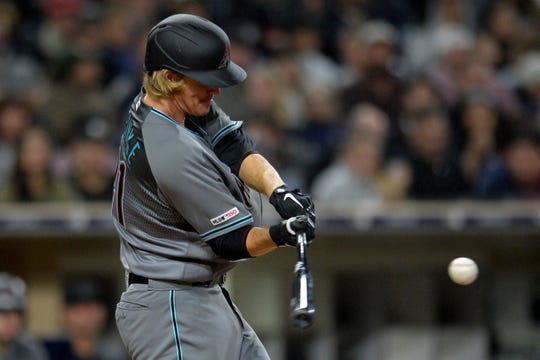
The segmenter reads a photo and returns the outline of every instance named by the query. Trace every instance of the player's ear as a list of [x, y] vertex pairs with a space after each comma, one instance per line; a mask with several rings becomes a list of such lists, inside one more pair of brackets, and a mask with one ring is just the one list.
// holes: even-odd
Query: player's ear
[[166, 74], [165, 75], [166, 79], [172, 82], [178, 82], [182, 80], [184, 76], [183, 75], [176, 72], [170, 70], [166, 70]]

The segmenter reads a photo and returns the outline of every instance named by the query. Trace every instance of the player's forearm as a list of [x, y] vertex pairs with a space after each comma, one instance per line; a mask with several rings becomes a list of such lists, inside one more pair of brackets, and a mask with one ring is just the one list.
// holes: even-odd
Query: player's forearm
[[246, 239], [246, 247], [249, 253], [253, 257], [255, 257], [263, 255], [273, 250], [277, 247], [276, 243], [271, 239], [270, 234], [268, 229], [264, 228], [257, 227], [253, 227], [249, 232]]
[[251, 154], [242, 161], [239, 173], [240, 179], [246, 183], [249, 186], [257, 191], [266, 195], [269, 197], [271, 195], [273, 190], [280, 186], [285, 184], [276, 170], [261, 154]]

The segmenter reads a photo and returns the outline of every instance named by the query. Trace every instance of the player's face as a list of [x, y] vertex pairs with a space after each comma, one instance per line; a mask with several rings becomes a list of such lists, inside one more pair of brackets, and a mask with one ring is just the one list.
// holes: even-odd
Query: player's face
[[185, 114], [189, 114], [197, 116], [202, 116], [207, 114], [210, 108], [211, 102], [214, 96], [220, 93], [220, 88], [207, 86], [197, 81], [187, 77], [184, 77], [185, 85], [179, 97], [179, 106], [181, 107]]

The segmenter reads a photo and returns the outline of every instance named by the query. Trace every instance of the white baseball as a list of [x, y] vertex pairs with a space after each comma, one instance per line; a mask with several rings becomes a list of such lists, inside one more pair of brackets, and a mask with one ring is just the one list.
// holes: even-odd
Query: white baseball
[[458, 257], [451, 261], [448, 267], [448, 274], [452, 281], [457, 284], [462, 285], [468, 285], [472, 283], [477, 279], [479, 271], [477, 265], [474, 260], [466, 257]]

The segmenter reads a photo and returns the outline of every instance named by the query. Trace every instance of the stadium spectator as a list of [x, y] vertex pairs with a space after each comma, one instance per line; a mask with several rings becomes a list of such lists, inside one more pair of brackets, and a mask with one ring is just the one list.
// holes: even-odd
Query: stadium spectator
[[535, 132], [528, 128], [522, 129], [515, 129], [511, 137], [502, 146], [502, 150], [499, 156], [493, 156], [486, 165], [484, 170], [475, 183], [475, 195], [487, 199], [540, 199], [540, 141], [538, 136]]
[[[384, 152], [389, 136], [389, 118], [380, 108], [368, 103], [363, 103], [355, 106], [348, 116], [343, 139], [336, 159], [316, 176], [313, 183], [312, 190], [314, 197], [323, 203], [360, 203], [362, 200], [376, 202], [402, 200], [406, 196], [408, 187], [410, 183], [410, 170], [407, 164], [401, 159], [395, 158], [385, 161]], [[348, 196], [347, 191], [351, 192]]]
[[113, 190], [114, 172], [116, 156], [116, 149], [112, 146], [110, 128], [108, 120], [97, 116], [86, 116], [77, 122], [77, 132], [73, 137], [69, 147], [71, 168], [69, 172], [71, 183], [81, 199], [85, 201], [108, 201], [112, 198]]
[[457, 0], [436, 0], [427, 2], [425, 9], [427, 13], [426, 24], [428, 28], [433, 29], [439, 26], [457, 26], [464, 25], [470, 28], [474, 28], [478, 16], [479, 6], [484, 0], [480, 0], [473, 2]]
[[297, 22], [292, 31], [292, 48], [295, 60], [299, 69], [300, 83], [303, 89], [307, 90], [324, 86], [335, 90], [339, 85], [340, 69], [337, 63], [331, 58], [322, 52], [323, 42], [320, 31], [314, 25], [307, 23], [307, 19], [303, 19], [303, 21]]
[[26, 303], [26, 284], [21, 278], [10, 273], [2, 272], [0, 275], [0, 359], [5, 360], [47, 360], [48, 357], [42, 345], [39, 341], [24, 330]]
[[435, 50], [434, 51], [433, 59], [428, 73], [431, 81], [446, 107], [451, 108], [457, 104], [463, 95], [464, 91], [463, 86], [465, 82], [465, 72], [470, 63], [471, 55], [474, 43], [474, 35], [471, 30], [463, 26], [440, 26], [431, 33], [431, 43]]
[[375, 67], [382, 67], [391, 70], [395, 70], [397, 66], [397, 61], [399, 60], [398, 51], [399, 40], [397, 30], [388, 22], [381, 20], [370, 20], [362, 24], [358, 30], [361, 40], [365, 47], [366, 57], [366, 65], [368, 68]]
[[139, 91], [139, 81], [138, 76], [143, 65], [146, 38], [151, 22], [148, 18], [152, 18], [152, 11], [142, 16], [132, 16], [133, 9], [126, 11], [126, 4], [122, 1], [117, 1], [103, 10], [102, 41], [102, 55], [105, 72], [103, 80], [107, 93], [114, 105], [115, 109], [123, 109], [132, 98], [132, 94]]
[[64, 179], [56, 177], [53, 170], [53, 166], [55, 150], [51, 136], [44, 128], [36, 127], [32, 127], [26, 131], [19, 141], [16, 148], [16, 157], [15, 168], [13, 174], [0, 191], [0, 201], [23, 202], [68, 201], [77, 199], [76, 193], [72, 186]]
[[7, 97], [16, 97], [21, 99], [35, 107], [42, 105], [46, 97], [46, 93], [50, 85], [50, 79], [48, 79], [46, 71], [42, 67], [37, 57], [30, 53], [26, 53], [25, 50], [20, 48], [21, 40], [16, 38], [17, 26], [24, 19], [20, 19], [22, 15], [18, 10], [15, 3], [11, 1], [2, 1], [0, 4], [0, 98]]
[[531, 51], [518, 58], [514, 64], [514, 69], [516, 85], [516, 91], [520, 98], [523, 109], [523, 116], [532, 128], [536, 131], [540, 131], [540, 51]]
[[101, 278], [90, 276], [72, 278], [67, 281], [64, 292], [63, 333], [59, 336], [43, 340], [51, 359], [59, 360], [127, 360], [128, 357], [120, 340], [116, 333], [109, 333], [107, 327], [109, 308], [108, 299], [106, 294], [107, 286]]
[[[69, 153], [69, 145], [77, 132], [76, 119], [90, 113], [112, 119], [126, 107], [126, 100], [139, 91], [136, 76], [142, 66], [143, 50], [149, 25], [165, 15], [180, 12], [203, 14], [229, 29], [238, 52], [232, 55], [250, 72], [245, 86], [224, 91], [218, 102], [237, 120], [266, 119], [255, 126], [263, 125], [275, 135], [271, 143], [282, 149], [304, 149], [302, 141], [295, 134], [310, 126], [311, 93], [322, 85], [329, 98], [338, 98], [342, 105], [334, 117], [344, 119], [358, 103], [369, 102], [384, 110], [389, 119], [389, 137], [386, 142], [385, 159], [405, 156], [407, 151], [407, 129], [415, 113], [437, 106], [451, 121], [449, 142], [459, 145], [461, 133], [453, 131], [459, 126], [461, 106], [469, 93], [486, 93], [497, 106], [492, 115], [506, 119], [510, 128], [519, 126], [523, 121], [540, 130], [538, 59], [540, 6], [534, 1], [482, 0], [471, 2], [456, 0], [416, 1], [397, 5], [392, 2], [337, 1], [330, 6], [326, 1], [270, 2], [243, 2], [232, 0], [220, 2], [123, 0], [107, 1], [85, 0], [51, 0], [28, 2], [3, 0], [0, 7], [0, 101], [14, 96], [23, 100], [52, 133], [61, 153]], [[281, 151], [275, 151], [282, 167], [294, 183], [302, 183], [303, 174], [315, 175], [311, 163], [303, 163]], [[332, 153], [336, 141], [319, 145], [323, 152]], [[13, 166], [3, 162], [1, 178], [13, 171]], [[110, 122], [113, 134], [120, 124]], [[463, 169], [471, 175], [474, 171]]]
[[486, 32], [480, 32], [477, 37], [474, 48], [473, 53], [477, 61], [484, 66], [488, 68], [494, 69], [498, 69], [501, 62], [502, 53], [500, 45], [495, 39], [492, 35]]
[[15, 166], [16, 158], [16, 145], [24, 133], [34, 122], [33, 115], [30, 108], [17, 99], [6, 97], [0, 101], [0, 189], [12, 174]]
[[483, 15], [480, 28], [495, 38], [501, 49], [501, 62], [498, 66], [502, 68], [507, 67], [524, 51], [538, 45], [538, 29], [536, 28], [538, 20], [535, 13], [538, 9], [537, 5], [531, 5], [527, 8], [520, 10], [519, 2], [504, 0], [495, 0], [487, 3], [483, 10]]
[[406, 132], [408, 151], [408, 161], [410, 165], [412, 178], [408, 194], [412, 199], [449, 199], [463, 197], [469, 195], [469, 185], [462, 171], [458, 155], [454, 147], [448, 119], [445, 113], [436, 109], [429, 110], [419, 113], [409, 119]]
[[70, 138], [75, 132], [75, 123], [78, 118], [89, 113], [97, 114], [106, 118], [110, 118], [114, 112], [114, 104], [103, 90], [103, 79], [105, 75], [105, 68], [100, 58], [93, 55], [73, 55], [65, 58], [59, 71], [57, 81], [51, 92], [46, 105], [40, 108], [39, 115], [55, 135], [56, 140], [63, 146], [67, 145]]
[[461, 167], [464, 175], [469, 182], [473, 183], [479, 175], [487, 162], [497, 152], [498, 129], [502, 128], [503, 124], [494, 101], [487, 94], [479, 93], [474, 93], [467, 96], [459, 110], [459, 116], [454, 127], [456, 141], [456, 145], [461, 154]]
[[307, 115], [301, 122], [305, 124], [292, 133], [285, 144], [285, 152], [293, 168], [301, 168], [300, 176], [303, 180], [298, 186], [309, 188], [314, 176], [330, 163], [334, 158], [338, 149], [339, 144], [343, 142], [343, 129], [344, 125], [339, 116], [339, 103], [335, 97], [335, 94], [326, 87], [322, 88], [312, 88], [306, 92]]
[[337, 32], [341, 24], [336, 11], [336, 7], [334, 3], [323, 0], [300, 0], [291, 4], [289, 15], [291, 19], [298, 19], [302, 22], [310, 27], [316, 32], [319, 39], [319, 51], [332, 59], [335, 58], [335, 49]]
[[521, 111], [519, 101], [508, 85], [501, 81], [493, 65], [480, 56], [474, 32], [462, 25], [449, 25], [437, 27], [432, 34], [431, 39], [435, 52], [432, 66], [429, 71], [431, 81], [440, 95], [446, 107], [452, 109], [459, 104], [462, 98], [470, 92], [477, 91], [482, 91], [488, 94], [499, 104], [499, 110], [510, 116], [519, 116]]
[[41, 57], [43, 57], [49, 72], [53, 69], [55, 65], [69, 54], [72, 42], [77, 29], [79, 19], [77, 15], [80, 11], [83, 4], [83, 0], [48, 0], [41, 3], [41, 7], [42, 17], [37, 28], [36, 37], [36, 44]]
[[411, 118], [418, 114], [429, 110], [433, 108], [443, 108], [441, 98], [430, 81], [424, 76], [419, 76], [405, 83], [399, 101], [399, 112], [398, 117], [389, 123], [389, 138], [387, 148], [387, 158], [399, 157], [403, 157], [407, 149], [405, 133]]
[[371, 138], [384, 144], [388, 140], [390, 133], [390, 122], [388, 117], [384, 111], [373, 104], [367, 103], [359, 103], [349, 112], [346, 125], [346, 133], [350, 136], [352, 135], [350, 134], [363, 136]]
[[517, 96], [511, 89], [499, 79], [494, 69], [486, 66], [476, 58], [472, 58], [463, 71], [464, 74], [462, 88], [462, 98], [472, 92], [484, 92], [498, 104], [498, 111], [502, 114], [507, 117], [518, 119], [522, 114], [521, 105]]
[[361, 63], [362, 69], [357, 72], [359, 76], [356, 81], [340, 90], [339, 96], [342, 102], [342, 108], [345, 113], [349, 111], [355, 104], [362, 102], [370, 102], [384, 109], [391, 118], [397, 117], [399, 107], [398, 100], [402, 86], [402, 80], [396, 75], [395, 71], [397, 67], [397, 36], [396, 31], [390, 24], [380, 21], [365, 22], [366, 23], [358, 29], [359, 39], [364, 52]]
[[315, 177], [311, 190], [314, 200], [320, 203], [327, 204], [336, 204], [341, 205], [367, 203], [380, 203], [383, 199], [383, 195], [379, 189], [378, 178], [382, 160], [382, 144], [376, 140], [365, 137], [354, 136], [346, 141], [342, 152], [337, 160]]
[[378, 107], [368, 102], [356, 104], [350, 111], [347, 116], [344, 132], [345, 132], [345, 136], [361, 136], [371, 138], [379, 142], [383, 145], [384, 154], [384, 158], [388, 160], [388, 151], [391, 145], [390, 142], [392, 139], [392, 131], [390, 119], [384, 111]]
[[365, 45], [362, 41], [360, 32], [356, 27], [346, 26], [341, 29], [337, 38], [337, 57], [341, 70], [341, 74], [340, 83], [342, 87], [348, 87], [361, 79], [365, 76], [365, 70], [367, 62]]
[[[305, 100], [300, 88], [296, 86], [295, 80], [291, 79], [290, 72], [285, 71], [292, 69], [291, 72], [297, 71], [294, 61], [289, 55], [283, 55], [286, 57], [276, 64], [263, 64], [253, 67], [245, 83], [249, 117], [268, 117], [281, 131], [285, 131], [299, 127], [301, 119], [305, 113]], [[284, 70], [281, 66], [287, 67]]]

